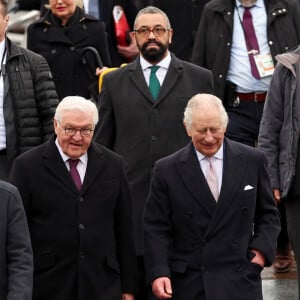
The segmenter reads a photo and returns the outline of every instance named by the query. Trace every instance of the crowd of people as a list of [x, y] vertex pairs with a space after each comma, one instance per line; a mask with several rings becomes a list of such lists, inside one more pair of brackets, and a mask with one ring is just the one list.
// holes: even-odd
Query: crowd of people
[[[158, 299], [191, 300], [263, 300], [261, 274], [263, 268], [272, 265], [277, 273], [290, 272], [293, 260], [293, 250], [300, 275], [300, 239], [298, 231], [300, 208], [300, 151], [298, 145], [300, 130], [300, 87], [298, 83], [300, 69], [300, 5], [294, 0], [175, 0], [171, 3], [165, 0], [82, 0], [16, 1], [21, 8], [41, 10], [41, 17], [28, 27], [26, 49], [15, 44], [6, 35], [9, 17], [7, 0], [0, 0], [0, 290], [0, 298], [6, 300], [154, 300]], [[98, 77], [108, 69], [115, 69], [103, 76], [100, 91]]]

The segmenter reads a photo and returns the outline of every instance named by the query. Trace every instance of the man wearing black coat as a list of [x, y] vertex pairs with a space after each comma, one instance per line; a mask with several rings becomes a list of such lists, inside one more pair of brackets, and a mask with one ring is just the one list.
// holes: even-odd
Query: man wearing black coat
[[[214, 76], [216, 94], [222, 99], [228, 113], [230, 120], [226, 133], [227, 137], [251, 146], [256, 146], [265, 101], [275, 63], [275, 56], [296, 47], [300, 42], [300, 10], [295, 0], [211, 0], [206, 6], [199, 26], [193, 51], [192, 62], [211, 70]], [[282, 219], [282, 231], [278, 240], [278, 254], [274, 266], [277, 272], [288, 272], [292, 265], [292, 259], [286, 225], [284, 203], [279, 203]], [[259, 50], [252, 46], [252, 39], [247, 39], [246, 30], [249, 27], [245, 25], [244, 17], [247, 9], [252, 16], [254, 31], [258, 41]], [[255, 53], [254, 59], [258, 59], [261, 72], [257, 78], [252, 74], [251, 63], [251, 56]]]
[[[33, 300], [121, 300], [134, 300], [133, 296], [136, 284], [136, 264], [132, 234], [131, 199], [121, 157], [102, 146], [92, 142], [94, 128], [98, 120], [98, 110], [93, 102], [77, 96], [71, 96], [63, 99], [57, 107], [54, 119], [55, 135], [47, 142], [19, 156], [15, 161], [10, 174], [10, 181], [17, 186], [21, 194], [29, 225], [34, 255], [34, 275]], [[77, 164], [72, 170], [72, 162]]]
[[[97, 141], [123, 156], [128, 177], [133, 201], [134, 238], [140, 269], [140, 294], [136, 296], [136, 300], [147, 299], [144, 295], [143, 253], [142, 218], [145, 200], [148, 194], [152, 168], [156, 160], [173, 152], [188, 142], [188, 137], [182, 124], [181, 119], [185, 105], [190, 97], [199, 92], [213, 93], [212, 74], [207, 70], [178, 59], [175, 55], [169, 52], [168, 48], [172, 38], [173, 31], [167, 16], [159, 9], [155, 7], [146, 7], [139, 12], [135, 20], [134, 35], [141, 54], [135, 61], [119, 69], [104, 76], [103, 87], [100, 95], [99, 104], [100, 123], [95, 137]], [[157, 97], [149, 91], [151, 67], [159, 67], [157, 72], [160, 88]]]

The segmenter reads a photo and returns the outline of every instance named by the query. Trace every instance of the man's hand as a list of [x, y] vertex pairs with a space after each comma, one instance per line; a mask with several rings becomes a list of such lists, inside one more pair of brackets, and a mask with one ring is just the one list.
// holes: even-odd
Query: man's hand
[[281, 194], [280, 189], [276, 188], [274, 188], [273, 191], [273, 195], [276, 202], [277, 203], [281, 202]]
[[122, 300], [134, 300], [134, 295], [132, 294], [127, 293], [123, 293], [122, 296]]
[[172, 291], [171, 282], [169, 278], [167, 277], [162, 277], [155, 279], [152, 283], [152, 291], [155, 296], [160, 299], [170, 299], [172, 296]]
[[103, 71], [109, 68], [105, 66], [100, 69], [101, 68], [97, 67], [95, 73], [96, 76], [100, 76]]
[[130, 33], [130, 44], [127, 46], [116, 46], [118, 47], [118, 51], [121, 55], [129, 60], [130, 60], [135, 57], [139, 54], [139, 51], [137, 47], [136, 42], [134, 38], [132, 33]]
[[265, 258], [263, 254], [259, 251], [254, 249], [249, 250], [252, 251], [254, 254], [255, 252], [255, 257], [250, 261], [253, 263], [255, 263], [259, 265], [263, 268], [264, 268], [265, 264]]

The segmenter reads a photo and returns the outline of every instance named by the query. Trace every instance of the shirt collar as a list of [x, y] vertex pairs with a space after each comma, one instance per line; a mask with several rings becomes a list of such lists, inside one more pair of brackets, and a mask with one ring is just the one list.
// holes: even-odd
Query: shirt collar
[[[221, 160], [223, 160], [223, 147], [224, 143], [222, 143], [221, 147], [219, 149], [213, 156], [215, 158]], [[195, 150], [199, 161], [201, 161], [201, 160], [206, 158], [206, 156], [205, 156], [200, 152], [196, 150], [196, 147]]]
[[2, 39], [4, 40], [0, 42], [0, 61], [2, 57], [5, 49], [5, 39]]
[[[257, 0], [255, 4], [252, 6], [255, 6], [261, 8], [265, 7], [264, 2], [264, 0]], [[243, 7], [243, 5], [238, 0], [234, 1], [236, 2], [236, 7]]]
[[[167, 56], [158, 63], [156, 65], [162, 68], [168, 69], [171, 61], [171, 56], [169, 50], [167, 53]], [[147, 69], [153, 65], [146, 60], [144, 58], [141, 54], [140, 56], [140, 63], [143, 71]]]
[[[55, 143], [62, 158], [65, 164], [70, 158], [69, 156], [68, 156], [63, 152], [61, 147], [58, 142], [57, 138], [56, 137]], [[79, 156], [79, 161], [83, 163], [85, 166], [87, 163], [87, 153], [83, 154], [80, 158]]]

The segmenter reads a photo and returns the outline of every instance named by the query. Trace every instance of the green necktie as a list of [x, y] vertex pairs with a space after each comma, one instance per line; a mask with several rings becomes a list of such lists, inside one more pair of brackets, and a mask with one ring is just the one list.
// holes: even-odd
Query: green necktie
[[156, 75], [156, 72], [159, 68], [159, 66], [153, 66], [148, 68], [152, 69], [151, 70], [149, 85], [150, 91], [152, 95], [154, 100], [156, 100], [160, 89], [160, 84], [158, 79]]

